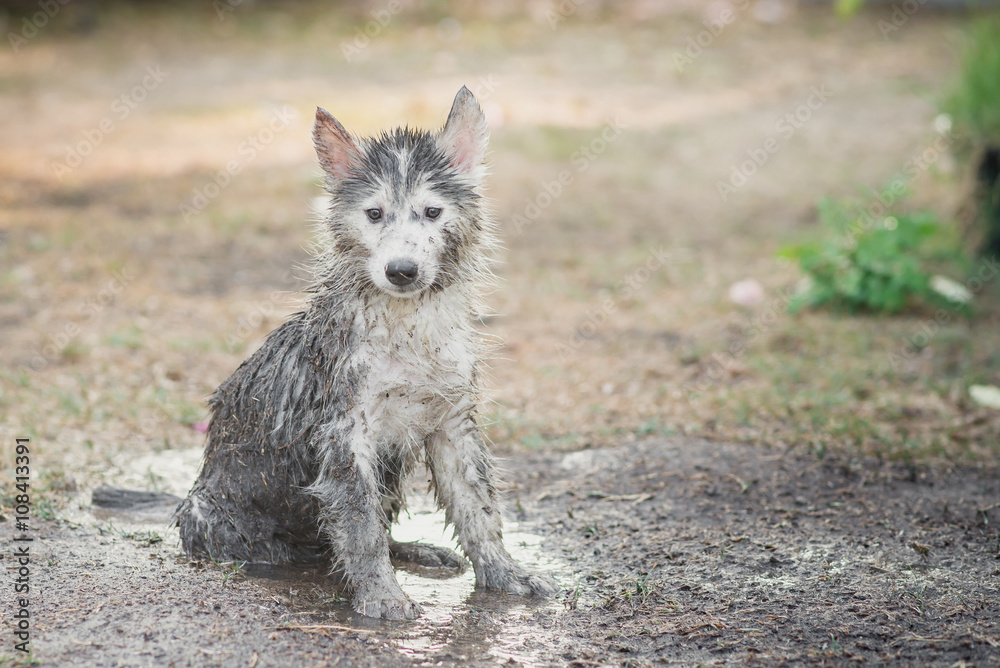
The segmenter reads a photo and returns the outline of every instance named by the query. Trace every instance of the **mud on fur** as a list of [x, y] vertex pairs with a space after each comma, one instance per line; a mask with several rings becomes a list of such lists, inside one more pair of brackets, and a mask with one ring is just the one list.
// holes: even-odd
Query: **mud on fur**
[[420, 462], [428, 466], [436, 499], [475, 570], [476, 586], [522, 595], [552, 593], [555, 582], [516, 563], [503, 546], [500, 504], [492, 458], [477, 424], [477, 366], [482, 352], [474, 324], [495, 230], [480, 193], [488, 134], [484, 115], [466, 87], [458, 92], [445, 125], [438, 133], [399, 128], [371, 138], [353, 137], [330, 113], [318, 108], [313, 138], [332, 204], [321, 227], [309, 306], [271, 333], [264, 344], [210, 398], [212, 415], [202, 469], [187, 499], [178, 508], [176, 518], [185, 550], [221, 561], [280, 562], [307, 561], [329, 554], [351, 589], [353, 608], [363, 615], [396, 619], [417, 617], [422, 610], [399, 588], [389, 555], [434, 565], [459, 566], [461, 559], [448, 549], [394, 542], [388, 531], [404, 506], [404, 479]]

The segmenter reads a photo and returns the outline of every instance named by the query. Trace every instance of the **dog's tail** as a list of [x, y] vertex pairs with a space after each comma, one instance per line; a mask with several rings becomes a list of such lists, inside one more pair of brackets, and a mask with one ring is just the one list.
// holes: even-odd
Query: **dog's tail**
[[163, 507], [175, 508], [182, 500], [175, 495], [163, 492], [155, 492], [131, 490], [106, 486], [100, 486], [93, 490], [91, 500], [93, 506], [109, 510], [124, 512], [132, 510], [141, 511], [154, 510]]

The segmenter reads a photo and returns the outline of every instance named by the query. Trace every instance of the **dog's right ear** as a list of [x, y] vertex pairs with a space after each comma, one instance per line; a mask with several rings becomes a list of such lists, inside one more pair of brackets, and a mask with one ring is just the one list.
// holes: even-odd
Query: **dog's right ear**
[[325, 172], [336, 181], [346, 178], [354, 168], [359, 165], [361, 154], [354, 140], [339, 122], [327, 111], [318, 107], [313, 132], [313, 138], [319, 161]]

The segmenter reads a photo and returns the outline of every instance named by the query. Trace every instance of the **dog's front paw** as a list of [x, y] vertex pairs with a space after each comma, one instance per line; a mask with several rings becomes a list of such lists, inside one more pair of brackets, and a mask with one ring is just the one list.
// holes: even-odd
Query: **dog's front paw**
[[397, 586], [393, 588], [374, 586], [360, 589], [356, 592], [352, 600], [353, 609], [364, 616], [392, 620], [415, 619], [422, 613], [421, 607], [411, 599]]
[[482, 567], [482, 573], [477, 571], [477, 585], [485, 588], [498, 590], [517, 595], [534, 595], [547, 596], [553, 594], [558, 588], [557, 584], [553, 578], [512, 562], [491, 567]]

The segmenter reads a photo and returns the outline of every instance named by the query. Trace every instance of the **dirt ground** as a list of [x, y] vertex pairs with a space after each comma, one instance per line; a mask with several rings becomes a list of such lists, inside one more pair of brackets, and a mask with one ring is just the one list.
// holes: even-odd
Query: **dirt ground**
[[[516, 532], [534, 532], [542, 541], [517, 555], [557, 575], [563, 589], [550, 603], [475, 592], [468, 574], [457, 582], [404, 573], [403, 585], [425, 608], [425, 620], [403, 623], [368, 621], [353, 614], [337, 586], [318, 569], [244, 569], [188, 561], [179, 554], [176, 531], [166, 531], [159, 517], [75, 515], [78, 522], [47, 522], [37, 530], [36, 558], [47, 564], [37, 576], [36, 655], [45, 665], [393, 666], [800, 665], [900, 665], [987, 666], [1000, 664], [1000, 508], [1000, 484], [995, 471], [960, 469], [923, 474], [869, 460], [803, 460], [746, 446], [678, 438], [645, 440], [625, 446], [560, 453], [520, 455], [508, 462]], [[507, 542], [517, 549], [521, 533], [508, 533]]]
[[[969, 399], [971, 384], [1000, 385], [1000, 281], [976, 289], [974, 314], [937, 326], [924, 311], [886, 317], [818, 312], [789, 316], [782, 299], [802, 275], [775, 255], [780, 246], [819, 238], [815, 203], [822, 196], [871, 195], [921, 157], [920, 169], [905, 178], [909, 208], [928, 207], [949, 224], [962, 220], [967, 172], [957, 151], [937, 151], [940, 101], [952, 83], [968, 15], [922, 8], [889, 34], [879, 28], [893, 9], [876, 2], [850, 19], [835, 19], [829, 6], [770, 0], [720, 2], [406, 3], [381, 26], [381, 4], [227, 3], [174, 5], [71, 3], [24, 42], [0, 51], [0, 460], [13, 469], [17, 437], [31, 440], [33, 660], [44, 665], [425, 665], [870, 664], [984, 666], [1000, 664], [999, 413]], [[188, 562], [161, 507], [139, 517], [91, 510], [90, 493], [100, 483], [183, 494], [197, 467], [207, 396], [300, 302], [319, 178], [308, 130], [318, 104], [360, 133], [400, 124], [437, 127], [462, 84], [476, 92], [492, 125], [490, 190], [504, 245], [483, 332], [499, 341], [487, 379], [486, 427], [510, 474], [509, 541], [519, 557], [555, 573], [565, 590], [548, 603], [473, 593], [471, 574], [400, 573], [428, 615], [413, 624], [378, 624], [354, 617], [323, 573]], [[418, 496], [406, 532], [446, 543], [439, 521]], [[734, 193], [718, 187], [772, 138], [777, 148]], [[12, 546], [17, 491], [9, 477], [0, 491], [0, 540]], [[731, 284], [749, 277], [763, 285], [764, 302], [740, 308], [727, 297]], [[9, 642], [13, 595], [5, 595], [0, 663], [21, 663]], [[703, 22], [728, 7], [735, 18], [715, 35]], [[10, 14], [1, 33], [25, 31], [22, 15]], [[572, 178], [555, 195], [553, 183], [567, 170]]]

